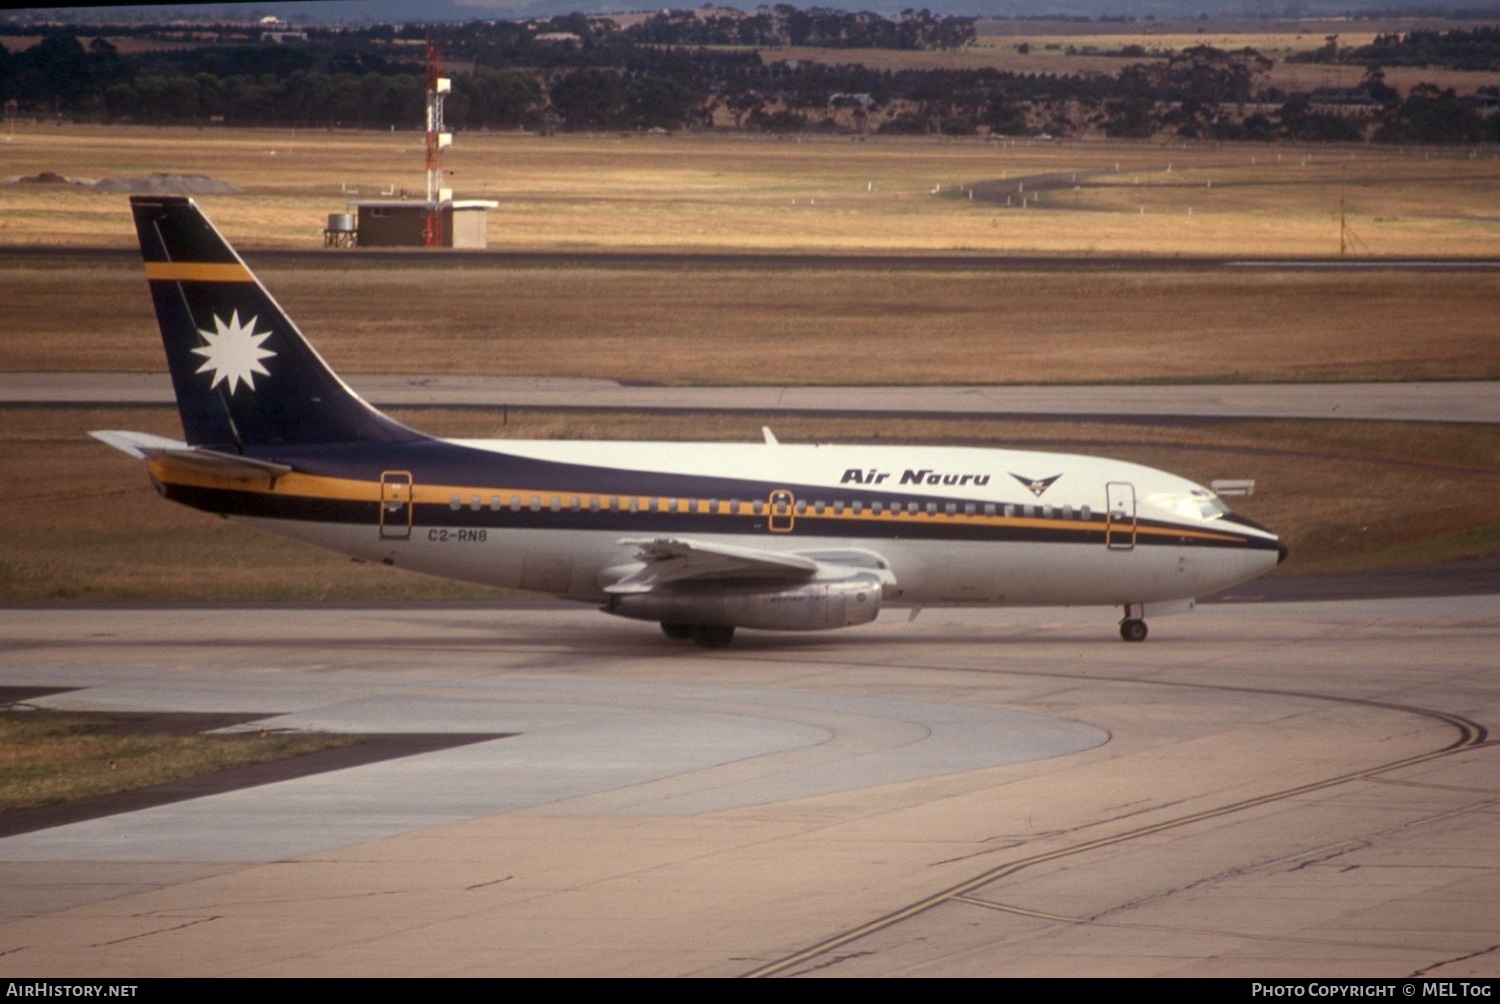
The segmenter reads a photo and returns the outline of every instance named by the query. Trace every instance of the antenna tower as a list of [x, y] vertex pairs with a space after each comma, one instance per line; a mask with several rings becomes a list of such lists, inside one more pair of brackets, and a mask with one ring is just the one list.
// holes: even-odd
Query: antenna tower
[[1368, 246], [1347, 224], [1346, 205], [1345, 193], [1347, 180], [1347, 164], [1341, 168], [1341, 174], [1339, 204], [1340, 250], [1340, 257], [1348, 255], [1351, 242], [1356, 244], [1368, 254], [1370, 250]]
[[424, 224], [424, 245], [430, 247], [443, 246], [443, 217], [442, 202], [451, 201], [452, 191], [443, 187], [442, 152], [451, 144], [452, 135], [444, 130], [444, 103], [446, 95], [451, 91], [451, 80], [444, 75], [441, 55], [429, 39], [426, 46], [426, 214]]

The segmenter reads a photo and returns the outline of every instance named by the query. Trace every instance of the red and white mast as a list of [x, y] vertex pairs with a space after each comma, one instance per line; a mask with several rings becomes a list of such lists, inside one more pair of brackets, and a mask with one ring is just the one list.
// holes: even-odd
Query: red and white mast
[[451, 80], [444, 76], [441, 55], [429, 40], [426, 47], [427, 67], [426, 118], [426, 213], [424, 225], [424, 244], [430, 248], [444, 245], [442, 204], [451, 201], [452, 190], [443, 187], [442, 152], [451, 144], [452, 135], [444, 130], [444, 98], [451, 90]]

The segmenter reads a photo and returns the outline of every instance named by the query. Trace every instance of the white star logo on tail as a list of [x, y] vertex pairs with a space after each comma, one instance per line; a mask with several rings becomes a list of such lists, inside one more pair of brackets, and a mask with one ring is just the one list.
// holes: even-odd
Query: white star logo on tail
[[215, 332], [199, 329], [207, 344], [192, 350], [206, 359], [196, 372], [201, 373], [213, 370], [211, 389], [225, 381], [232, 396], [242, 382], [253, 392], [255, 374], [270, 375], [260, 360], [274, 357], [276, 353], [261, 347], [263, 342], [270, 337], [271, 332], [257, 333], [254, 329], [258, 318], [252, 317], [242, 325], [236, 309], [227, 323], [220, 316], [214, 315]]

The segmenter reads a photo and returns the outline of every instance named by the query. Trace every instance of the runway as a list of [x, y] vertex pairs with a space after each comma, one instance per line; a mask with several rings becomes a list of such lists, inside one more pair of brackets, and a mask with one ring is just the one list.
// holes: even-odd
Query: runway
[[[740, 252], [700, 249], [684, 252], [604, 249], [546, 250], [387, 248], [366, 247], [351, 251], [314, 248], [257, 249], [243, 253], [251, 267], [341, 270], [368, 268], [491, 269], [565, 269], [576, 268], [717, 270], [722, 269], [828, 269], [891, 271], [1036, 272], [1059, 271], [1204, 272], [1268, 268], [1278, 271], [1374, 271], [1491, 272], [1500, 268], [1496, 259], [1466, 255], [1361, 258], [1310, 254], [1292, 257], [1200, 255], [1012, 254], [978, 253]], [[139, 250], [133, 244], [120, 246], [0, 245], [0, 263], [22, 266], [138, 265]]]
[[[1040, 420], [1200, 421], [1224, 419], [1307, 419], [1500, 424], [1500, 382], [1472, 381], [1380, 383], [1115, 386], [810, 386], [642, 387], [604, 379], [367, 374], [350, 378], [351, 387], [377, 407], [512, 408], [606, 413], [745, 412], [761, 415], [874, 415], [939, 418], [1021, 418]], [[169, 378], [163, 373], [0, 373], [0, 405], [49, 406], [169, 406], [175, 403]]]
[[1494, 661], [1500, 618], [1495, 595], [1333, 602], [1222, 604], [1154, 623], [1148, 644], [1120, 644], [1110, 610], [931, 610], [843, 632], [804, 636], [748, 632], [722, 653], [668, 643], [650, 627], [559, 607], [11, 609], [0, 623], [0, 684], [80, 688], [37, 701], [49, 707], [260, 712], [252, 727], [507, 733], [508, 737], [0, 840], [0, 973], [7, 976], [294, 975], [1136, 975], [1493, 977], [1500, 974], [1499, 774], [1488, 735], [1500, 712]]

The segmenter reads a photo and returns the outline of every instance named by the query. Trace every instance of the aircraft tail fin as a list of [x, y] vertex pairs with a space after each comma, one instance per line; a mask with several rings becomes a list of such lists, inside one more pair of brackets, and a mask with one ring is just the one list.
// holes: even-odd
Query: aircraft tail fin
[[135, 196], [130, 201], [187, 443], [232, 452], [259, 446], [403, 441], [424, 438], [370, 406], [338, 378], [191, 198], [180, 196]]

